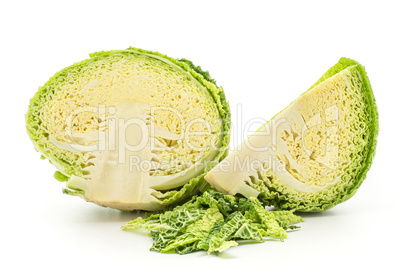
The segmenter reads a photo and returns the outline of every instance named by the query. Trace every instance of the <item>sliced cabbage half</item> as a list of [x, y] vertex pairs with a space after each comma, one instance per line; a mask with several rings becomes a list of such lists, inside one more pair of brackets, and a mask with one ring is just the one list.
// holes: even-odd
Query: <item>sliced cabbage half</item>
[[27, 131], [35, 146], [58, 170], [55, 175], [59, 181], [68, 181], [64, 193], [80, 196], [87, 201], [104, 206], [125, 210], [141, 209], [155, 211], [189, 196], [205, 185], [204, 174], [227, 155], [230, 129], [230, 111], [222, 89], [216, 85], [208, 73], [193, 65], [190, 61], [173, 59], [158, 53], [131, 48], [130, 49], [95, 53], [88, 59], [66, 68], [56, 74], [40, 89], [31, 101], [27, 115]]
[[234, 195], [239, 193], [247, 197], [257, 196], [264, 203], [282, 209], [296, 209], [302, 211], [319, 211], [328, 209], [352, 197], [364, 179], [374, 157], [378, 127], [378, 114], [372, 90], [364, 68], [353, 60], [341, 58], [339, 62], [331, 68], [308, 90], [261, 128], [225, 159], [208, 173], [205, 178], [216, 190]]

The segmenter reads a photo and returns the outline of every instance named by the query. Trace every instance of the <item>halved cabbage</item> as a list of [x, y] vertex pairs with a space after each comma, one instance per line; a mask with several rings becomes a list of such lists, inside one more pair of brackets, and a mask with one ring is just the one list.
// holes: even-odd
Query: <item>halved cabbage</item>
[[260, 129], [206, 175], [205, 179], [219, 191], [234, 195], [239, 193], [247, 197], [257, 196], [264, 203], [282, 209], [296, 209], [300, 211], [319, 211], [328, 209], [352, 197], [364, 179], [374, 157], [378, 127], [378, 115], [373, 93], [364, 68], [355, 61], [342, 57], [339, 62], [331, 68], [307, 91]]
[[204, 174], [227, 155], [230, 129], [230, 110], [222, 89], [217, 86], [208, 73], [193, 65], [190, 61], [173, 59], [161, 54], [133, 48], [95, 53], [88, 59], [61, 70], [40, 89], [31, 101], [27, 115], [27, 131], [37, 150], [43, 154], [59, 171], [54, 175], [59, 181], [67, 181], [65, 193], [79, 196], [88, 201], [104, 206], [125, 210], [141, 209], [150, 211], [159, 210], [168, 205], [190, 196], [205, 185]]

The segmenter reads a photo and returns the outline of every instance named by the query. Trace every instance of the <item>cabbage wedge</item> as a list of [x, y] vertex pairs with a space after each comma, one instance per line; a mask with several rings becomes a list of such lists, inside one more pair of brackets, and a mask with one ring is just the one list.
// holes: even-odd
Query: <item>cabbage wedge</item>
[[301, 211], [320, 211], [328, 209], [352, 197], [364, 180], [374, 158], [378, 128], [378, 114], [372, 89], [363, 66], [351, 59], [341, 58], [338, 63], [328, 70], [314, 85], [250, 137], [225, 159], [208, 173], [205, 178], [216, 189], [226, 194], [241, 194], [247, 197], [257, 197], [267, 205], [272, 205], [279, 209], [295, 209]]

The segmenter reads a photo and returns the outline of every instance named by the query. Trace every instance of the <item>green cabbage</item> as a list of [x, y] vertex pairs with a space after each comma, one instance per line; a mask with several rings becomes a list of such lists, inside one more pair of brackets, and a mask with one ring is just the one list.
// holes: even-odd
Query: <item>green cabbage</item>
[[287, 236], [286, 230], [292, 230], [300, 227], [293, 225], [304, 220], [300, 217], [295, 215], [290, 211], [267, 211], [256, 198], [245, 199], [223, 194], [210, 190], [180, 206], [155, 214], [150, 214], [144, 219], [140, 217], [123, 225], [122, 229], [128, 231], [135, 231], [140, 228], [148, 230], [153, 240], [151, 250], [166, 253], [175, 252], [181, 254], [185, 254], [197, 251], [204, 250], [209, 253], [221, 252], [233, 246], [237, 246], [239, 241], [246, 240], [253, 242], [262, 242], [269, 238], [273, 239], [284, 240]]
[[261, 128], [205, 176], [206, 180], [219, 191], [234, 195], [239, 193], [247, 197], [257, 197], [267, 205], [272, 205], [279, 209], [296, 209], [300, 211], [320, 211], [328, 209], [352, 197], [362, 183], [371, 164], [374, 156], [378, 131], [378, 114], [373, 93], [364, 67], [351, 59], [341, 58], [338, 63], [331, 68], [308, 90]]
[[155, 211], [192, 195], [206, 184], [203, 178], [206, 172], [227, 155], [230, 129], [230, 110], [223, 91], [208, 74], [185, 59], [177, 60], [158, 53], [132, 48], [125, 50], [119, 50], [90, 54], [91, 58], [68, 67], [55, 74], [36, 94], [31, 100], [26, 119], [27, 131], [36, 149], [59, 170], [55, 173], [55, 179], [67, 183], [64, 193], [75, 195], [93, 203], [118, 209], [129, 210], [139, 209]]

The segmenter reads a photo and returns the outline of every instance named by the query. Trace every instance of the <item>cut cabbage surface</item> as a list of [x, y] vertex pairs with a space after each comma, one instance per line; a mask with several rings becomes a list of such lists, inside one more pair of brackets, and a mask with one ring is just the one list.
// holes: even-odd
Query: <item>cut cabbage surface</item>
[[87, 201], [104, 206], [125, 210], [141, 209], [155, 211], [189, 196], [205, 185], [204, 174], [227, 155], [230, 129], [230, 110], [222, 89], [218, 87], [208, 74], [185, 59], [177, 60], [158, 53], [131, 48], [130, 49], [95, 53], [88, 59], [66, 68], [56, 74], [40, 89], [31, 101], [27, 115], [27, 131], [37, 150], [43, 154], [58, 170], [55, 175], [59, 181], [68, 181], [64, 193], [80, 196]]
[[296, 209], [300, 211], [319, 211], [328, 209], [352, 197], [364, 179], [374, 157], [378, 127], [378, 115], [373, 93], [364, 68], [355, 61], [342, 57], [339, 62], [324, 74], [319, 81], [250, 137], [225, 159], [208, 173], [205, 178], [211, 185], [221, 192], [234, 195], [238, 193], [248, 197], [257, 197], [266, 204], [282, 209]]

